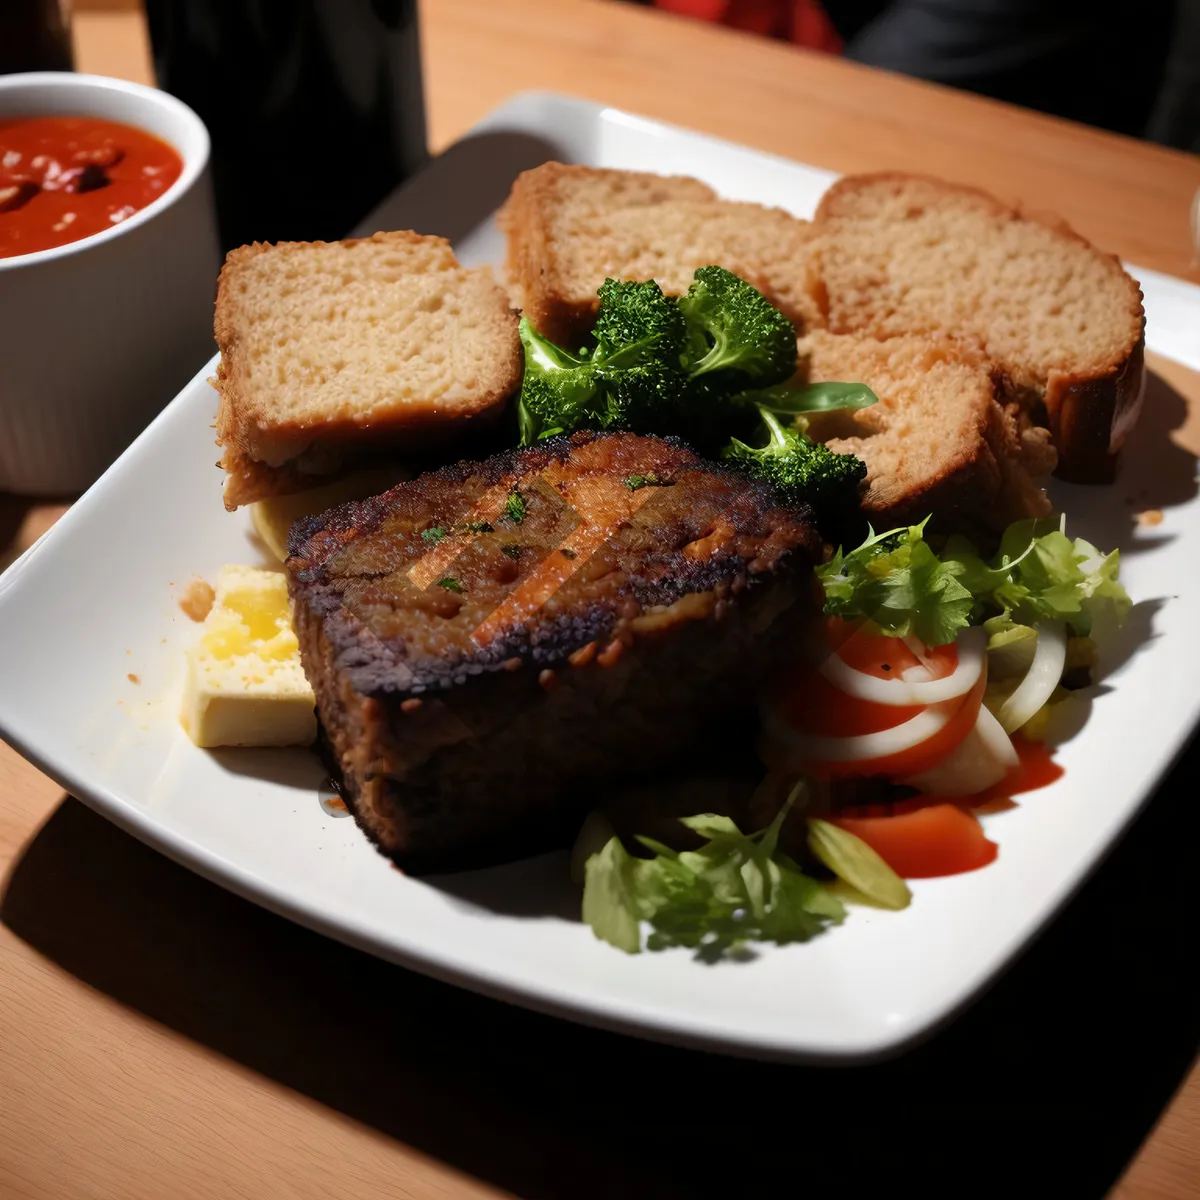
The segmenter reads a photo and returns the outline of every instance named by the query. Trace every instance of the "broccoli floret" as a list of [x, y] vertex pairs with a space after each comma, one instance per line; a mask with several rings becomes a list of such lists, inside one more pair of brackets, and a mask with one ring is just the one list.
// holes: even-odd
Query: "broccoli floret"
[[673, 298], [665, 297], [656, 281], [630, 282], [607, 279], [599, 290], [600, 306], [593, 333], [596, 343], [593, 360], [601, 374], [608, 400], [606, 427], [632, 428], [641, 432], [660, 432], [667, 427], [667, 413], [672, 412], [685, 385], [682, 367], [687, 325]]
[[585, 358], [574, 355], [540, 335], [526, 318], [522, 318], [518, 327], [525, 360], [522, 387], [518, 405], [521, 445], [527, 445], [538, 439], [572, 431], [587, 424], [597, 406], [603, 406], [600, 383], [593, 364]]
[[685, 321], [676, 303], [664, 294], [656, 281], [635, 282], [621, 281], [608, 278], [599, 289], [599, 310], [593, 333], [596, 343], [595, 359], [607, 369], [637, 368], [652, 364], [669, 366], [677, 374], [681, 368], [686, 335]]
[[581, 428], [648, 428], [659, 423], [655, 414], [675, 401], [683, 385], [682, 362], [685, 328], [681, 312], [653, 281], [636, 283], [607, 279], [599, 291], [600, 307], [594, 331], [595, 349], [572, 354], [541, 336], [523, 317], [519, 328], [525, 355], [525, 372], [518, 409], [522, 444]]
[[734, 391], [750, 386], [764, 387], [785, 380], [794, 373], [797, 363], [796, 335], [790, 322], [752, 285], [722, 267], [708, 266], [697, 270], [688, 292], [677, 301], [687, 325], [687, 373], [693, 381], [720, 373]]
[[767, 445], [756, 449], [737, 439], [730, 439], [721, 456], [750, 476], [770, 483], [789, 500], [805, 500], [819, 510], [836, 505], [853, 503], [858, 483], [866, 476], [866, 464], [853, 455], [836, 453], [783, 426], [769, 408], [757, 406], [768, 435]]
[[[526, 366], [518, 410], [521, 444], [579, 429], [628, 429], [641, 433], [682, 436], [703, 454], [715, 454], [735, 434], [748, 430], [764, 407], [782, 415], [860, 407], [875, 397], [862, 385], [818, 384], [798, 389], [788, 386], [797, 364], [796, 340], [790, 323], [753, 286], [721, 267], [700, 267], [687, 294], [677, 300], [663, 295], [658, 283], [606, 280], [600, 289], [592, 347], [574, 353], [547, 340], [524, 319], [519, 324]], [[805, 455], [820, 457], [812, 448]]]

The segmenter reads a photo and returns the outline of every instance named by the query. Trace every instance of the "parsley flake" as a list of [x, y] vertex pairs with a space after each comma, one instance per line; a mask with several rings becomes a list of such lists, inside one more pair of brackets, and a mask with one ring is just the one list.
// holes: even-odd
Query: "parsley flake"
[[514, 487], [507, 496], [504, 513], [506, 519], [515, 524], [523, 523], [526, 513], [526, 503], [519, 490]]
[[654, 471], [646, 474], [632, 474], [624, 480], [625, 487], [632, 492], [645, 487], [671, 486], [671, 481], [663, 481]]

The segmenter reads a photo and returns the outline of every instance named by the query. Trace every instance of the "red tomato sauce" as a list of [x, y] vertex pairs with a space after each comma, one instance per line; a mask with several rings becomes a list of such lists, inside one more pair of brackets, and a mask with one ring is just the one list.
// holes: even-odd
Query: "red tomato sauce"
[[0, 121], [0, 258], [12, 257], [64, 245], [110, 228], [152, 203], [179, 178], [184, 165], [177, 151], [153, 135], [124, 124], [92, 118], [54, 116]]
[[893, 802], [843, 806], [832, 819], [836, 824], [866, 841], [903, 878], [923, 878], [958, 874], [988, 865], [998, 856], [998, 846], [985, 837], [976, 816], [1017, 806], [1011, 797], [1047, 786], [1063, 776], [1064, 768], [1052, 760], [1052, 749], [1043, 743], [1016, 735], [1012, 739], [1020, 765], [991, 789], [966, 797], [937, 797], [917, 795]]
[[1053, 760], [1053, 749], [1044, 743], [1017, 735], [1011, 738], [1020, 763], [1005, 778], [991, 788], [969, 796], [933, 796], [917, 794], [890, 801], [840, 806], [837, 814], [855, 817], [883, 817], [907, 814], [935, 804], [952, 804], [975, 811], [995, 811], [1013, 806], [1011, 797], [1048, 786], [1064, 775], [1064, 768]]
[[1015, 807], [1013, 796], [1045, 787], [1063, 776], [1065, 768], [1053, 761], [1052, 750], [1045, 743], [1017, 735], [1011, 738], [1019, 760], [1019, 766], [997, 785], [979, 794], [956, 801], [970, 807], [977, 812], [993, 812]]

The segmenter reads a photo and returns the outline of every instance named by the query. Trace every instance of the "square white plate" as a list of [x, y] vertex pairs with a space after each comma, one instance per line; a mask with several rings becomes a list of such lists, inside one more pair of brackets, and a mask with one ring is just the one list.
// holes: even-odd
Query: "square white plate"
[[[247, 516], [224, 513], [211, 426], [216, 402], [203, 372], [50, 532], [0, 579], [0, 733], [59, 783], [130, 832], [208, 877], [284, 915], [385, 958], [516, 1003], [643, 1036], [763, 1057], [857, 1060], [891, 1051], [937, 1025], [999, 971], [1099, 861], [1176, 756], [1200, 714], [1200, 623], [1195, 600], [1200, 543], [1195, 460], [1171, 443], [1168, 432], [1183, 422], [1184, 401], [1159, 381], [1151, 381], [1146, 414], [1114, 488], [1056, 488], [1074, 532], [1125, 551], [1123, 578], [1138, 605], [1123, 635], [1108, 644], [1109, 659], [1085, 728], [1060, 751], [1066, 778], [985, 822], [1002, 850], [997, 864], [976, 874], [915, 883], [913, 906], [900, 915], [854, 910], [845, 925], [805, 945], [766, 949], [751, 961], [704, 966], [682, 951], [627, 957], [596, 941], [574, 917], [579, 905], [562, 854], [440, 880], [408, 880], [373, 850], [351, 821], [329, 818], [318, 805], [319, 764], [304, 751], [198, 751], [177, 726], [175, 693], [185, 646], [197, 629], [178, 609], [178, 594], [195, 575], [212, 579], [221, 563], [259, 561]], [[451, 235], [465, 262], [499, 262], [502, 248], [490, 217], [518, 171], [548, 158], [694, 174], [732, 197], [762, 201], [808, 215], [832, 174], [578, 101], [528, 94], [505, 105], [364, 223], [364, 228], [414, 228]], [[1200, 288], [1133, 269], [1145, 282], [1149, 347], [1200, 368]], [[1163, 508], [1161, 525], [1141, 528], [1133, 509]]]

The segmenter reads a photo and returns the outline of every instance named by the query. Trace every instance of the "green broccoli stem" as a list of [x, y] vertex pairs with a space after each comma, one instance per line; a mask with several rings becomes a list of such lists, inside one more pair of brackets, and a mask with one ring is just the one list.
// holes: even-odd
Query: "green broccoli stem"
[[768, 444], [761, 448], [761, 452], [773, 455], [785, 455], [794, 453], [799, 440], [796, 434], [789, 434], [771, 409], [761, 404], [754, 404], [768, 432]]
[[727, 369], [736, 369], [739, 364], [735, 355], [730, 352], [728, 340], [721, 331], [711, 329], [707, 331], [713, 339], [712, 344], [698, 361], [694, 361], [687, 366], [688, 376], [693, 379], [699, 378], [711, 373]]
[[538, 332], [526, 318], [522, 317], [519, 326], [519, 333], [526, 355], [526, 362], [543, 371], [570, 370], [582, 366], [585, 361], [557, 345]]

